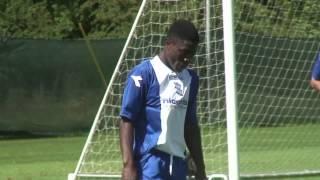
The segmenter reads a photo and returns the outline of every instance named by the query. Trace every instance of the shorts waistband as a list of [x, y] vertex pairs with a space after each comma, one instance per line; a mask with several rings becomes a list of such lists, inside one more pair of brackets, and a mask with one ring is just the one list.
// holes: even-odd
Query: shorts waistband
[[152, 148], [150, 151], [151, 154], [155, 154], [156, 156], [156, 154], [163, 155], [163, 154], [169, 156], [170, 157], [171, 156], [175, 159], [185, 160], [185, 158], [184, 158], [170, 154], [166, 152], [159, 150], [155, 148]]

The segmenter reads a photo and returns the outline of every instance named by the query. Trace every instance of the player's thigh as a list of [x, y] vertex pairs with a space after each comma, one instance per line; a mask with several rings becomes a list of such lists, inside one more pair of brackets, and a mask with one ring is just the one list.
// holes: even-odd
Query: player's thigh
[[173, 159], [171, 159], [169, 154], [163, 152], [157, 151], [153, 151], [141, 157], [139, 168], [140, 179], [147, 180], [184, 180], [186, 179], [187, 171], [187, 163], [185, 159], [177, 157], [173, 157]]
[[186, 180], [187, 172], [187, 164], [185, 159], [175, 157], [173, 161], [172, 168], [172, 172], [170, 178], [172, 180]]
[[164, 155], [154, 154], [149, 153], [145, 155], [144, 155], [140, 161], [140, 165], [139, 169], [140, 173], [139, 172], [140, 179], [145, 180], [166, 180], [170, 178], [168, 175], [169, 175], [167, 163], [168, 159], [169, 158]]

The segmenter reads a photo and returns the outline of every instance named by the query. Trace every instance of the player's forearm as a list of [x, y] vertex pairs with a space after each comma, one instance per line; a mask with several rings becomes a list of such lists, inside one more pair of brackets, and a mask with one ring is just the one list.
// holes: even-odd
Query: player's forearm
[[320, 91], [320, 81], [319, 80], [315, 80], [314, 79], [310, 80], [310, 86], [317, 91]]
[[125, 166], [129, 165], [134, 165], [133, 148], [133, 136], [134, 130], [133, 125], [129, 122], [125, 120], [121, 120], [120, 125], [120, 145], [122, 154], [123, 164]]
[[186, 127], [186, 132], [185, 137], [187, 146], [190, 152], [190, 154], [195, 163], [197, 170], [198, 173], [203, 173], [204, 176], [205, 174], [205, 166], [203, 158], [202, 145], [201, 141], [200, 128], [196, 125], [192, 126]]

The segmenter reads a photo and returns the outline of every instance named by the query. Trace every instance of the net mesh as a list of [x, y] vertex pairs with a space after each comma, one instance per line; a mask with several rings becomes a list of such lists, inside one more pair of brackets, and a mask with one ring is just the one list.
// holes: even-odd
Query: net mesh
[[[200, 77], [200, 86], [198, 102], [198, 118], [203, 130], [202, 131], [204, 149], [206, 156], [207, 171], [211, 172], [215, 171], [226, 172], [226, 139], [225, 118], [223, 56], [222, 22], [221, 9], [221, 2], [210, 7], [212, 15], [209, 19], [210, 25], [210, 39], [206, 39], [207, 33], [205, 1], [183, 0], [152, 0], [147, 2], [142, 14], [131, 38], [122, 61], [119, 68], [116, 72], [106, 99], [103, 103], [102, 111], [98, 115], [98, 120], [92, 140], [90, 141], [83, 160], [81, 163], [80, 173], [89, 174], [119, 174], [121, 169], [121, 159], [119, 141], [118, 129], [120, 106], [124, 85], [129, 71], [144, 58], [156, 56], [161, 50], [168, 27], [175, 19], [183, 18], [190, 20], [197, 26], [200, 34], [200, 42], [197, 53], [190, 67], [197, 71]], [[205, 44], [210, 40], [210, 48]]]
[[[319, 102], [319, 95], [311, 90], [308, 86], [308, 81], [310, 77], [310, 70], [319, 45], [319, 17], [319, 4], [312, 0], [300, 1], [265, 1], [249, 0], [243, 1], [237, 0], [234, 5], [235, 13], [235, 41], [236, 57], [239, 137], [240, 174], [278, 174], [291, 172], [312, 171], [319, 169], [320, 134], [318, 120], [320, 113], [318, 109]], [[175, 19], [186, 18], [190, 20], [198, 27], [201, 38], [197, 53], [190, 67], [197, 71], [200, 77], [200, 85], [198, 99], [198, 119], [201, 126], [206, 169], [208, 174], [220, 173], [227, 174], [227, 143], [225, 95], [222, 5], [221, 0], [210, 1], [209, 8], [206, 8], [206, 1], [192, 0], [149, 0], [143, 9], [137, 25], [121, 60], [109, 90], [101, 106], [101, 110], [97, 115], [97, 122], [93, 128], [93, 135], [85, 148], [78, 174], [120, 174], [122, 165], [121, 160], [118, 129], [120, 105], [125, 81], [130, 70], [144, 58], [156, 56], [161, 50], [167, 28]]]
[[319, 13], [317, 13], [318, 3], [312, 0], [302, 1], [236, 1], [235, 6], [236, 48], [236, 57], [238, 94], [240, 147], [240, 174], [279, 174], [320, 170], [317, 166], [319, 159], [318, 153], [320, 146], [320, 142], [317, 137], [319, 133], [313, 129], [319, 128], [319, 94], [312, 91], [309, 85], [310, 71], [319, 47], [319, 27]]

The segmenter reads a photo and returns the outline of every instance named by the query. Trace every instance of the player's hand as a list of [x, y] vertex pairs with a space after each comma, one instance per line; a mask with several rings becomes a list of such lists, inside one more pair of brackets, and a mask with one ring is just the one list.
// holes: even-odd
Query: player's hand
[[207, 180], [208, 179], [205, 173], [196, 173], [195, 176], [195, 180]]
[[123, 167], [122, 172], [122, 178], [120, 179], [125, 180], [138, 180], [137, 170], [135, 166], [133, 165], [127, 165]]

